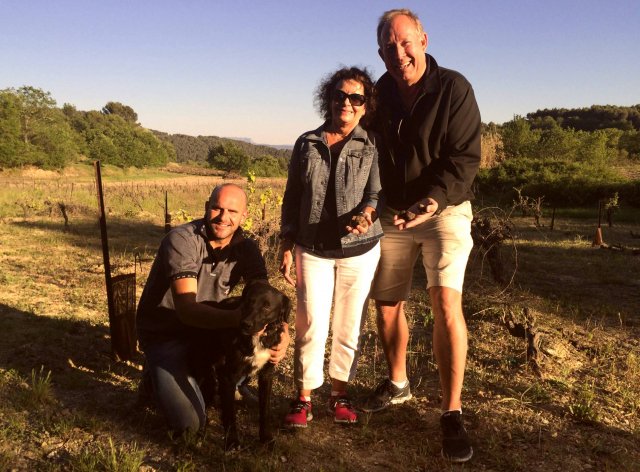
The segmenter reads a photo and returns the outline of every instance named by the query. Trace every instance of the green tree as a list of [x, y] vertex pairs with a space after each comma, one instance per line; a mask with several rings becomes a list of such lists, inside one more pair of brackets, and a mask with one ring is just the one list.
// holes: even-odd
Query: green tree
[[30, 143], [34, 133], [34, 126], [39, 122], [46, 121], [52, 109], [55, 107], [56, 103], [49, 93], [37, 88], [29, 86], [24, 86], [17, 89], [6, 89], [6, 91], [14, 94], [17, 98], [19, 102], [21, 125], [21, 133], [23, 141], [26, 145]]
[[[2, 165], [9, 167], [25, 165], [34, 165], [46, 168], [61, 168], [72, 158], [77, 154], [77, 146], [73, 138], [73, 133], [63, 112], [55, 106], [55, 101], [48, 92], [29, 86], [24, 86], [17, 89], [10, 88], [2, 91], [3, 125], [6, 130], [2, 135]], [[17, 131], [22, 145], [18, 145], [15, 141]], [[16, 126], [16, 117], [19, 123], [19, 132]]]
[[588, 167], [592, 167], [596, 173], [611, 165], [612, 160], [615, 158], [616, 148], [609, 144], [610, 137], [606, 130], [598, 130], [593, 132], [578, 132], [579, 142], [579, 146], [576, 153], [576, 160], [584, 164]]
[[249, 156], [234, 144], [218, 144], [210, 149], [208, 154], [207, 161], [211, 167], [229, 172], [235, 172], [241, 174], [246, 174], [249, 168], [250, 164]]
[[119, 155], [117, 147], [114, 145], [113, 140], [97, 130], [92, 130], [87, 133], [88, 151], [88, 155], [92, 161], [98, 160], [104, 163], [110, 163], [116, 165], [120, 164], [119, 159]]
[[287, 171], [286, 161], [283, 169], [283, 161], [271, 155], [262, 155], [254, 160], [251, 167], [254, 171], [256, 176], [263, 177], [268, 177], [285, 176]]
[[0, 167], [14, 167], [20, 164], [19, 157], [24, 154], [25, 145], [21, 137], [21, 118], [20, 114], [21, 110], [20, 102], [17, 96], [13, 93], [3, 90], [0, 94]]
[[522, 117], [516, 115], [514, 119], [504, 124], [500, 132], [502, 144], [500, 149], [504, 158], [515, 158], [527, 156], [531, 154], [539, 140], [539, 132], [533, 131], [529, 122]]
[[117, 115], [123, 118], [128, 122], [133, 123], [137, 123], [138, 117], [137, 113], [129, 106], [123, 104], [119, 102], [109, 101], [102, 109], [102, 113], [110, 115]]
[[640, 160], [640, 131], [628, 131], [624, 132], [619, 141], [619, 148], [627, 153], [628, 157], [632, 159]]
[[572, 129], [564, 130], [559, 127], [555, 127], [538, 133], [539, 139], [533, 146], [529, 156], [541, 159], [550, 159], [558, 161], [570, 160], [574, 157], [576, 152], [580, 145], [580, 141], [578, 136]]
[[539, 110], [533, 113], [528, 113], [527, 118], [531, 123], [533, 128], [546, 128], [551, 120], [563, 128], [572, 128], [576, 130], [589, 131], [593, 131], [601, 129], [614, 128], [625, 131], [632, 130], [640, 130], [640, 105], [626, 106], [600, 105], [594, 105], [588, 108], [568, 109], [549, 109]]
[[59, 169], [64, 168], [72, 158], [76, 156], [78, 152], [78, 148], [74, 140], [74, 134], [60, 110], [55, 110], [46, 122], [37, 123], [35, 131], [32, 139], [32, 143], [40, 152], [40, 158], [30, 163], [42, 168]]
[[91, 159], [122, 167], [132, 166], [139, 167], [164, 165], [170, 160], [175, 159], [175, 151], [170, 143], [164, 143], [148, 130], [128, 121], [116, 114], [104, 114], [91, 111], [84, 113], [83, 117], [75, 117], [74, 127], [82, 132], [87, 144], [88, 154]]

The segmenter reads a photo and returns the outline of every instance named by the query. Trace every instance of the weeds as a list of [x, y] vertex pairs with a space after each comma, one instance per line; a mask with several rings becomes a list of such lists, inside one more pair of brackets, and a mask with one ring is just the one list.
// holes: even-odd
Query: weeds
[[595, 408], [595, 401], [596, 397], [593, 385], [581, 384], [575, 393], [575, 396], [573, 400], [568, 406], [569, 411], [577, 420], [589, 423], [596, 422], [599, 416]]
[[535, 382], [528, 388], [522, 394], [523, 403], [525, 398], [532, 403], [541, 403], [549, 401], [551, 397], [550, 393], [545, 389], [544, 385], [540, 382]]
[[87, 448], [82, 451], [80, 455], [70, 461], [71, 470], [78, 472], [138, 472], [144, 461], [145, 453], [137, 447], [135, 442], [128, 448], [114, 446], [111, 436], [108, 441], [108, 447], [98, 446], [94, 451]]
[[32, 368], [31, 373], [30, 389], [28, 390], [27, 401], [32, 405], [44, 405], [53, 401], [53, 396], [51, 386], [51, 371], [44, 372], [44, 366], [41, 366], [39, 372]]
[[188, 430], [186, 430], [179, 434], [176, 434], [171, 431], [167, 432], [169, 440], [181, 450], [185, 451], [194, 450], [198, 448], [200, 444], [202, 444], [203, 437], [201, 433]]
[[15, 458], [13, 454], [12, 454], [8, 451], [0, 451], [0, 470], [4, 471], [8, 471], [11, 470], [11, 466], [14, 462]]
[[184, 462], [179, 462], [175, 467], [175, 471], [178, 472], [195, 472], [197, 469], [196, 465], [192, 462], [191, 461], [188, 461]]

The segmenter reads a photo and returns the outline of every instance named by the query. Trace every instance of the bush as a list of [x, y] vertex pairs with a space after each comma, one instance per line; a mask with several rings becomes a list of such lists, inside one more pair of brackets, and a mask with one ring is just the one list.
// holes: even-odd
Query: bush
[[619, 143], [625, 135], [618, 130], [576, 131], [572, 129], [563, 129], [551, 122], [547, 127], [533, 130], [528, 120], [516, 116], [512, 121], [504, 125], [501, 130], [502, 145], [500, 164], [490, 169], [481, 169], [478, 178], [478, 184], [482, 192], [489, 194], [500, 194], [512, 199], [516, 196], [513, 189], [520, 188], [523, 193], [534, 198], [544, 197], [547, 204], [558, 207], [569, 206], [592, 205], [599, 200], [617, 192], [624, 205], [640, 206], [639, 184], [626, 181], [615, 173], [614, 164], [620, 153]]

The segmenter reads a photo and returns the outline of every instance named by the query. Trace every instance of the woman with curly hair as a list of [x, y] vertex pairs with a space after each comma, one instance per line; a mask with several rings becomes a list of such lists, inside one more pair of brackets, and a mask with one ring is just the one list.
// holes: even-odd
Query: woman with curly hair
[[[294, 377], [298, 394], [285, 418], [285, 426], [292, 428], [306, 427], [312, 417], [311, 392], [323, 384], [323, 372], [325, 347], [331, 321], [332, 343], [328, 370], [332, 381], [328, 409], [337, 423], [357, 423], [357, 414], [347, 394], [347, 385], [355, 373], [355, 362], [363, 310], [380, 255], [379, 239], [383, 236], [376, 212], [380, 186], [375, 135], [365, 128], [376, 108], [373, 82], [367, 70], [346, 66], [327, 76], [320, 84], [316, 93], [316, 104], [325, 121], [319, 128], [305, 133], [296, 141], [291, 159], [282, 207], [280, 270], [287, 282], [296, 287], [297, 303], [295, 330]], [[295, 259], [295, 281], [290, 274]]]

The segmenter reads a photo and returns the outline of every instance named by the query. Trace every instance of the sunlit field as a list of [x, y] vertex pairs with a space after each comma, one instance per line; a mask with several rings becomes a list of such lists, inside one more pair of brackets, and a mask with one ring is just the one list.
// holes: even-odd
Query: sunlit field
[[[0, 470], [167, 471], [223, 470], [232, 471], [390, 471], [477, 470], [509, 471], [638, 470], [640, 457], [640, 219], [637, 210], [621, 207], [612, 227], [601, 226], [605, 248], [592, 247], [598, 217], [591, 209], [558, 210], [551, 230], [549, 210], [544, 211], [538, 227], [530, 216], [515, 216], [506, 202], [499, 208], [477, 199], [476, 213], [510, 228], [500, 250], [504, 280], [494, 281], [485, 248], [475, 246], [466, 278], [465, 312], [469, 330], [469, 354], [464, 393], [464, 411], [476, 455], [463, 467], [453, 467], [440, 458], [438, 370], [431, 350], [432, 317], [423, 272], [417, 267], [408, 312], [411, 329], [409, 371], [414, 400], [375, 415], [361, 415], [360, 425], [348, 427], [335, 426], [323, 407], [331, 391], [327, 383], [315, 393], [315, 417], [308, 429], [294, 434], [280, 429], [273, 448], [262, 447], [257, 440], [257, 408], [251, 404], [240, 404], [239, 420], [243, 450], [225, 455], [218, 411], [211, 407], [205, 436], [185, 444], [174, 444], [168, 436], [162, 419], [153, 407], [136, 404], [143, 359], [140, 353], [133, 361], [117, 362], [111, 355], [103, 264], [92, 167], [78, 167], [71, 176], [46, 173], [0, 175]], [[173, 226], [201, 216], [211, 188], [224, 180], [218, 176], [179, 176], [160, 171], [144, 174], [106, 169], [103, 173], [112, 273], [136, 273], [139, 296], [165, 228], [165, 197]], [[284, 179], [257, 179], [252, 183], [243, 178], [234, 181], [247, 188], [250, 198], [248, 232], [257, 239], [268, 263], [271, 282], [295, 301], [295, 294], [277, 272], [277, 236]], [[386, 374], [385, 360], [375, 336], [375, 312], [371, 305], [363, 331], [358, 373], [351, 392], [356, 400], [365, 396]], [[282, 418], [293, 392], [292, 346], [288, 357], [277, 369], [274, 400], [277, 418]], [[527, 333], [536, 333], [535, 358], [527, 355]]]

